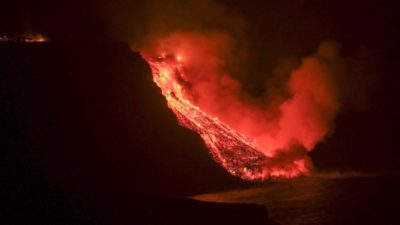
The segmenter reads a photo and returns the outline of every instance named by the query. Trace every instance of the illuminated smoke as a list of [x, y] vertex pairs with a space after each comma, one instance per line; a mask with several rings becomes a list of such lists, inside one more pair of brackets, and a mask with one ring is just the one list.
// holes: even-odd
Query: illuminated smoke
[[337, 85], [334, 78], [335, 74], [340, 72], [341, 64], [336, 45], [326, 42], [322, 44], [314, 55], [303, 59], [301, 66], [292, 71], [286, 85], [289, 96], [274, 104], [267, 104], [267, 99], [254, 99], [242, 90], [240, 83], [231, 76], [226, 68], [225, 58], [230, 57], [233, 40], [228, 34], [221, 32], [191, 32], [189, 33], [173, 33], [169, 35], [151, 40], [141, 52], [152, 66], [154, 78], [167, 100], [170, 108], [174, 111], [182, 125], [198, 132], [203, 138], [215, 159], [225, 167], [231, 173], [245, 179], [265, 179], [269, 177], [276, 177], [287, 178], [308, 174], [312, 167], [312, 163], [307, 155], [307, 151], [311, 151], [331, 130], [336, 113], [339, 107], [339, 99]]
[[[205, 142], [214, 159], [234, 175], [249, 180], [263, 180], [271, 177], [280, 178], [289, 178], [309, 174], [313, 166], [307, 154], [332, 131], [334, 120], [340, 105], [340, 97], [335, 77], [343, 72], [343, 63], [336, 44], [332, 42], [324, 42], [319, 46], [314, 54], [304, 58], [299, 65], [278, 68], [285, 76], [268, 78], [269, 83], [279, 82], [278, 87], [266, 86], [265, 97], [254, 97], [244, 91], [242, 84], [233, 76], [246, 71], [239, 69], [248, 56], [245, 32], [245, 23], [239, 16], [231, 12], [225, 7], [212, 1], [157, 1], [147, 7], [144, 17], [150, 18], [145, 27], [137, 26], [135, 31], [141, 38], [135, 41], [132, 48], [139, 51], [152, 67], [154, 80], [161, 89], [169, 106], [177, 116], [179, 123], [199, 133]], [[269, 49], [260, 49], [261, 52]]]

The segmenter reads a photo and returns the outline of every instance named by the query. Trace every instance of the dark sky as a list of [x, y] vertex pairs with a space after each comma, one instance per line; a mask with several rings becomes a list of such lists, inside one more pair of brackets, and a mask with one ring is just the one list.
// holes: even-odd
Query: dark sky
[[[236, 0], [232, 1], [221, 1], [214, 1], [225, 7], [227, 11], [245, 20], [251, 37], [262, 41], [269, 48], [285, 42], [286, 49], [279, 50], [284, 54], [305, 53], [299, 49], [309, 49], [315, 47], [315, 43], [327, 38], [331, 38], [350, 45], [371, 45], [377, 47], [388, 44], [398, 38], [396, 30], [397, 25], [396, 4], [383, 1], [327, 1], [323, 2], [310, 0], [269, 2], [261, 1], [248, 2]], [[116, 38], [117, 32], [110, 32], [114, 26], [128, 28], [120, 33], [129, 33], [129, 26], [133, 29], [146, 23], [151, 19], [147, 11], [148, 7], [162, 1], [149, 1], [143, 2], [118, 0], [110, 2], [104, 1], [23, 1], [5, 1], [1, 10], [2, 19], [0, 28], [5, 32], [32, 30], [38, 30], [47, 33], [55, 39], [78, 39], [99, 37], [104, 38]], [[178, 9], [184, 1], [168, 1], [171, 6]], [[118, 18], [127, 18], [122, 23]]]
[[[105, 40], [117, 40], [135, 44], [140, 43], [145, 36], [155, 30], [195, 29], [221, 28], [233, 33], [242, 42], [246, 45], [246, 52], [249, 56], [244, 67], [246, 73], [252, 75], [238, 76], [248, 91], [256, 94], [262, 91], [261, 83], [265, 80], [265, 74], [269, 74], [283, 58], [294, 57], [304, 57], [314, 52], [320, 42], [327, 40], [335, 40], [342, 46], [342, 55], [357, 59], [364, 56], [378, 65], [374, 68], [368, 68], [368, 77], [391, 77], [392, 72], [386, 72], [372, 75], [372, 71], [394, 66], [399, 46], [398, 18], [395, 3], [378, 1], [315, 1], [311, 0], [289, 1], [255, 1], [249, 2], [236, 0], [232, 1], [182, 1], [178, 0], [170, 1], [155, 0], [142, 2], [125, 0], [107, 1], [21, 1], [6, 1], [1, 9], [0, 33], [10, 33], [41, 32], [46, 34], [53, 40], [84, 40], [88, 41]], [[152, 21], [164, 23], [158, 27], [150, 25]], [[237, 25], [232, 21], [236, 19], [240, 20], [241, 25]], [[186, 2], [196, 2], [190, 5]], [[162, 14], [162, 19], [157, 18]]]
[[[23, 193], [19, 201], [24, 202], [24, 195], [32, 196], [31, 190], [40, 190], [45, 199], [62, 199], [53, 190], [67, 190], [65, 205], [75, 196], [86, 195], [85, 206], [98, 204], [100, 198], [103, 205], [116, 201], [96, 195], [121, 192], [120, 196], [128, 193], [130, 188], [139, 192], [149, 187], [151, 191], [176, 195], [184, 195], [248, 184], [232, 177], [210, 159], [198, 137], [187, 130], [176, 126], [174, 116], [167, 109], [148, 75], [148, 69], [136, 55], [130, 55], [127, 47], [111, 42], [120, 41], [138, 44], [149, 29], [148, 24], [152, 17], [149, 8], [154, 5], [154, 1], [144, 3], [126, 0], [103, 1], [22, 1], [3, 1], [0, 10], [0, 35], [30, 32], [38, 32], [47, 35], [53, 42], [42, 48], [15, 49], [3, 46], [1, 68], [9, 75], [3, 76], [2, 91], [3, 138], [7, 155], [1, 163], [5, 165], [6, 192], [11, 193], [15, 186], [31, 186], [30, 190], [15, 193]], [[323, 170], [396, 171], [400, 169], [400, 154], [396, 136], [399, 132], [398, 68], [400, 64], [400, 36], [395, 3], [380, 1], [319, 1], [315, 0], [287, 1], [218, 1], [228, 13], [244, 22], [242, 33], [248, 45], [249, 58], [246, 71], [254, 76], [238, 76], [248, 91], [256, 95], [260, 92], [265, 73], [272, 71], [281, 59], [287, 57], [302, 57], [313, 53], [320, 42], [329, 39], [337, 41], [342, 47], [342, 55], [353, 61], [359, 74], [350, 93], [357, 93], [362, 97], [355, 97], [356, 103], [348, 106], [338, 115], [334, 133], [318, 146], [311, 154], [316, 167]], [[124, 150], [153, 147], [157, 150], [148, 153], [130, 153]], [[170, 136], [176, 138], [185, 137], [177, 143], [162, 135], [167, 127]], [[137, 111], [130, 102], [141, 104], [150, 111]], [[44, 149], [37, 152], [32, 143], [36, 143]], [[178, 15], [181, 1], [174, 1]], [[146, 176], [145, 183], [139, 185], [142, 173]], [[56, 138], [47, 144], [47, 134]], [[136, 138], [144, 141], [131, 144], [131, 140]], [[169, 147], [176, 149], [170, 154], [165, 154]], [[137, 75], [134, 81], [130, 80], [131, 73]], [[52, 152], [58, 144], [60, 153]], [[91, 151], [84, 153], [80, 152], [87, 147]], [[15, 74], [18, 80], [8, 79]], [[102, 185], [97, 192], [91, 189]], [[194, 152], [186, 152], [189, 145]], [[116, 188], [105, 183], [118, 184]], [[134, 113], [140, 116], [129, 119]], [[131, 93], [130, 85], [137, 91]], [[14, 154], [14, 149], [19, 149], [20, 153]], [[132, 163], [131, 158], [141, 159]], [[33, 203], [39, 200], [29, 197]], [[157, 122], [148, 119], [157, 117]], [[189, 22], [199, 20], [188, 18]], [[111, 73], [113, 79], [107, 80]], [[113, 110], [106, 107], [111, 104]]]

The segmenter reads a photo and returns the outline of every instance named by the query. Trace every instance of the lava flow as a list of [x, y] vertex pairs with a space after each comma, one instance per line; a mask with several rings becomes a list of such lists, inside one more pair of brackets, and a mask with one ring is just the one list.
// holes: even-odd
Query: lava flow
[[155, 60], [147, 59], [152, 69], [154, 82], [162, 89], [162, 93], [166, 98], [169, 106], [176, 115], [180, 124], [197, 132], [202, 138], [209, 149], [214, 159], [227, 169], [230, 173], [243, 179], [250, 180], [260, 180], [265, 179], [268, 175], [263, 168], [266, 160], [266, 156], [256, 150], [257, 146], [256, 143], [228, 126], [222, 122], [216, 117], [209, 115], [202, 110], [187, 99], [183, 85], [179, 82], [184, 82], [182, 65], [178, 56], [176, 60], [171, 57], [164, 58], [160, 57]]
[[[185, 92], [189, 91], [185, 89], [184, 68], [180, 61], [180, 57], [169, 56], [165, 57], [160, 57], [154, 59], [146, 58], [152, 70], [154, 82], [161, 88], [162, 92], [166, 99], [169, 107], [176, 115], [180, 125], [186, 127], [199, 133], [210, 151], [213, 158], [232, 174], [246, 180], [266, 180], [272, 177], [277, 178], [290, 178], [299, 176], [306, 172], [305, 166], [301, 165], [302, 170], [285, 169], [268, 167], [268, 157], [261, 152], [255, 141], [238, 132], [217, 118], [208, 114], [189, 100], [190, 96]], [[303, 162], [298, 161], [298, 164]]]
[[167, 101], [169, 107], [177, 117], [179, 124], [196, 132], [201, 136], [214, 159], [232, 174], [246, 180], [264, 180], [272, 178], [291, 178], [309, 174], [313, 167], [311, 160], [307, 153], [313, 150], [317, 143], [323, 140], [332, 130], [334, 118], [339, 107], [338, 88], [335, 79], [341, 58], [339, 57], [335, 46], [329, 43], [323, 43], [314, 55], [304, 58], [300, 66], [290, 71], [289, 76], [281, 88], [286, 95], [271, 92], [267, 97], [257, 98], [247, 95], [241, 87], [241, 84], [230, 75], [226, 60], [231, 54], [232, 39], [228, 35], [221, 33], [176, 33], [163, 38], [155, 39], [140, 51], [151, 67], [154, 81], [161, 90]]

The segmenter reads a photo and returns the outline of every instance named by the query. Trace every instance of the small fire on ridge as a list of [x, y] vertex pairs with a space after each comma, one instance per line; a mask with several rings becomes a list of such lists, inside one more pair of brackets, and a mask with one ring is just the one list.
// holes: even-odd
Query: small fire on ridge
[[38, 42], [44, 42], [48, 41], [48, 37], [45, 36], [45, 35], [37, 33], [33, 34], [29, 34], [15, 35], [6, 35], [0, 36], [0, 42], [25, 42], [29, 43]]

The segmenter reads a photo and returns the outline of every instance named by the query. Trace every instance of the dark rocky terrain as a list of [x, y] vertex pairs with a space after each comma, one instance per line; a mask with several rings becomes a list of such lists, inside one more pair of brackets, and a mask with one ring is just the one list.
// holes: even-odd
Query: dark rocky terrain
[[169, 111], [159, 90], [153, 83], [149, 67], [139, 54], [130, 51], [129, 46], [119, 43], [49, 43], [1, 43], [0, 48], [0, 114], [1, 128], [0, 186], [1, 206], [0, 221], [4, 224], [135, 224], [142, 220], [146, 224], [270, 224], [264, 206], [203, 203], [182, 198], [185, 196], [232, 187], [244, 186], [243, 182], [231, 176], [212, 161], [198, 136], [187, 129], [179, 127], [173, 114]]

